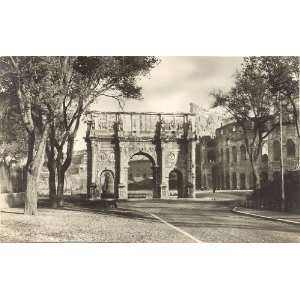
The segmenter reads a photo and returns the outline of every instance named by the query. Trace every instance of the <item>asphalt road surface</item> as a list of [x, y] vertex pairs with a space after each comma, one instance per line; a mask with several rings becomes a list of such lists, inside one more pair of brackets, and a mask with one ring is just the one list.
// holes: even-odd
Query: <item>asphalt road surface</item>
[[191, 241], [197, 242], [300, 242], [300, 226], [287, 224], [234, 214], [231, 210], [234, 204], [229, 201], [215, 201], [211, 200], [203, 201], [200, 198], [198, 201], [190, 200], [166, 200], [151, 199], [147, 200], [137, 200], [120, 203], [120, 207], [149, 214], [159, 222], [161, 222], [191, 239]]

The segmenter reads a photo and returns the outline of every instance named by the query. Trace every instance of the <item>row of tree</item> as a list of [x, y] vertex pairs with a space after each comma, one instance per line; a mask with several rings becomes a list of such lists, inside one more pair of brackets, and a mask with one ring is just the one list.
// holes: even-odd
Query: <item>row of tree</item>
[[243, 133], [246, 147], [254, 176], [257, 189], [260, 185], [259, 176], [259, 159], [265, 139], [279, 126], [279, 117], [281, 109], [289, 118], [288, 122], [294, 123], [298, 137], [300, 140], [299, 117], [299, 61], [298, 57], [244, 57], [241, 68], [234, 76], [235, 81], [229, 92], [217, 91], [212, 93], [215, 99], [214, 106], [219, 106], [223, 107], [227, 110]]
[[126, 98], [141, 99], [141, 88], [137, 82], [138, 77], [147, 75], [158, 62], [156, 57], [147, 56], [145, 57], [0, 57], [0, 101], [7, 104], [7, 123], [9, 127], [13, 124], [16, 129], [14, 139], [19, 141], [19, 145], [25, 143], [27, 156], [26, 171], [26, 189], [25, 214], [33, 215], [37, 214], [37, 187], [40, 174], [46, 155], [49, 174], [49, 194], [53, 207], [63, 206], [64, 176], [71, 163], [75, 138], [82, 118], [92, 103], [102, 96], [109, 97], [121, 103]]

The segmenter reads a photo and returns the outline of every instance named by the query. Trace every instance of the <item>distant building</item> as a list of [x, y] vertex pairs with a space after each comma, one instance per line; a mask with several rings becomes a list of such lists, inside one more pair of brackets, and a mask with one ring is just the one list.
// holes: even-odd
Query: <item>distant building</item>
[[[231, 123], [217, 129], [215, 138], [208, 136], [201, 137], [197, 146], [196, 161], [196, 185], [198, 189], [212, 189], [213, 184], [216, 184], [217, 189], [232, 190], [240, 189], [241, 190], [254, 188], [254, 178], [245, 144], [243, 132], [235, 123]], [[258, 159], [259, 167], [259, 178], [261, 186], [270, 181], [280, 176], [281, 169], [280, 160], [281, 155], [280, 150], [280, 129], [278, 126], [274, 131], [270, 133], [264, 142]], [[284, 171], [294, 171], [299, 161], [299, 142], [294, 124], [288, 123], [283, 126], [283, 151]]]
[[[67, 171], [65, 176], [65, 180], [64, 189], [66, 194], [79, 194], [86, 193], [86, 186], [87, 178], [86, 180], [87, 157], [86, 150], [81, 150], [79, 151], [74, 151], [71, 164]], [[38, 188], [40, 194], [49, 194], [49, 186], [48, 182], [49, 174], [46, 161], [40, 175], [39, 187]]]

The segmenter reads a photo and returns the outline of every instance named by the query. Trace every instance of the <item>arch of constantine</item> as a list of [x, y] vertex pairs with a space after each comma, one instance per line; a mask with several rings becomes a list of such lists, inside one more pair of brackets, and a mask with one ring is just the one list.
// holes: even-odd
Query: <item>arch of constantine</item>
[[177, 176], [177, 185], [178, 197], [195, 198], [195, 148], [196, 144], [195, 123], [195, 115], [186, 113], [160, 113], [96, 112], [87, 113], [87, 131], [85, 140], [87, 145], [87, 189], [88, 199], [93, 200], [108, 197], [123, 199], [128, 199], [128, 169], [130, 159], [137, 155], [143, 155], [149, 159], [152, 165], [153, 175], [153, 198], [170, 198], [169, 183], [169, 175]]

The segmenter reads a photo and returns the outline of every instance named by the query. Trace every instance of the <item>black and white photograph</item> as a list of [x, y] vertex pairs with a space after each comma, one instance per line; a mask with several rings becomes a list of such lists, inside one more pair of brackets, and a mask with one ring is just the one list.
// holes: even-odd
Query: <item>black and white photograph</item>
[[300, 244], [300, 74], [299, 5], [294, 0], [278, 1], [197, 1], [87, 0], [63, 1], [11, 0], [1, 4], [0, 29], [0, 299], [48, 300], [59, 299], [173, 299], [246, 299], [297, 299]]
[[300, 206], [299, 57], [293, 56], [219, 57], [85, 56], [35, 57], [1, 57], [1, 242], [160, 242], [164, 243], [181, 242], [300, 242]]

